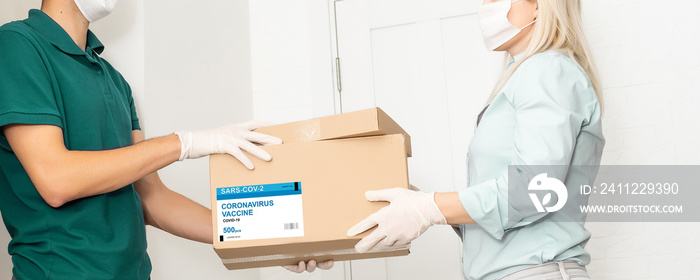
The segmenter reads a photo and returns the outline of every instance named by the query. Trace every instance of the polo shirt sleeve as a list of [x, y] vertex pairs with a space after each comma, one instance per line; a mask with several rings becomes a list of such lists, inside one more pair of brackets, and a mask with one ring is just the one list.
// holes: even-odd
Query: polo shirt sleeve
[[573, 62], [560, 56], [533, 56], [531, 61], [525, 61], [513, 76], [513, 90], [508, 97], [514, 107], [516, 123], [512, 148], [511, 165], [521, 166], [519, 176], [509, 177], [507, 168], [499, 177], [468, 187], [459, 192], [460, 201], [467, 212], [475, 222], [493, 237], [500, 240], [507, 231], [533, 223], [543, 218], [547, 214], [534, 211], [531, 201], [518, 198], [509, 199], [509, 180], [513, 181], [511, 186], [527, 187], [531, 179], [536, 175], [528, 166], [556, 166], [555, 171], [547, 176], [564, 182], [566, 177], [578, 136], [582, 126], [587, 124], [597, 105], [597, 98], [584, 72]]
[[138, 118], [135, 104], [131, 88], [122, 77], [123, 82], [126, 83], [126, 86], [128, 90], [128, 98], [130, 109], [131, 114], [132, 130], [141, 130], [139, 122], [139, 118]]
[[9, 124], [42, 124], [62, 127], [62, 122], [52, 87], [50, 75], [36, 47], [23, 35], [14, 31], [2, 30], [0, 34], [0, 127]]

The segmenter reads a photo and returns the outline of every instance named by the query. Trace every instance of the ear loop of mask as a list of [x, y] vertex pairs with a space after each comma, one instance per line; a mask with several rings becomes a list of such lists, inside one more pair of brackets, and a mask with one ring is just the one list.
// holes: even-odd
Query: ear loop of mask
[[534, 25], [532, 24], [536, 23], [537, 19], [533, 20], [533, 21], [529, 23], [525, 26], [519, 29], [521, 30], [521, 31], [529, 26]]

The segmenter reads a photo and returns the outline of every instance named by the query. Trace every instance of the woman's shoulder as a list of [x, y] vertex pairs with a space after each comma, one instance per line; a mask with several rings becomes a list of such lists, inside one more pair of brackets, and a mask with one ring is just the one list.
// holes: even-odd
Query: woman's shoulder
[[585, 72], [579, 64], [570, 57], [561, 51], [557, 50], [551, 50], [533, 55], [524, 61], [514, 75], [537, 76], [543, 76], [556, 77], [560, 79], [570, 79], [584, 81], [590, 84], [590, 80]]
[[546, 51], [532, 56], [523, 62], [513, 75], [509, 84], [503, 89], [512, 104], [529, 104], [535, 102], [552, 102], [576, 112], [592, 112], [598, 102], [595, 92], [586, 72], [572, 59], [567, 54], [557, 51]]

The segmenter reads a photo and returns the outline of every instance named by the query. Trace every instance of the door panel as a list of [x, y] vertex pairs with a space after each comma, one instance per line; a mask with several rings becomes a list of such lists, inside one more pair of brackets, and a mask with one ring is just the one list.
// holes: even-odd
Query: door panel
[[[458, 190], [466, 186], [466, 153], [477, 116], [483, 107], [504, 64], [503, 55], [487, 52], [483, 44], [475, 12], [481, 2], [476, 1], [426, 0], [346, 0], [335, 2], [337, 47], [342, 85], [340, 96], [342, 110], [346, 112], [378, 106], [395, 119], [412, 137], [413, 157], [409, 159], [410, 182], [423, 190], [445, 192]], [[413, 242], [410, 256], [380, 260], [352, 261], [353, 278], [360, 274], [371, 275], [372, 279], [461, 279], [461, 244], [457, 235], [447, 226], [433, 227]]]

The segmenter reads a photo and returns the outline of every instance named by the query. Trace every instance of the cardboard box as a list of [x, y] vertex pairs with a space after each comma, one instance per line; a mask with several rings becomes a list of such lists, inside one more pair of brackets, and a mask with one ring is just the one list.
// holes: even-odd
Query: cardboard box
[[[369, 190], [402, 187], [408, 188], [407, 148], [408, 137], [404, 134], [317, 141], [288, 141], [284, 144], [262, 147], [274, 157], [269, 163], [251, 157], [256, 167], [254, 171], [249, 171], [230, 155], [214, 155], [210, 157], [210, 167], [214, 233], [214, 249], [228, 269], [237, 269], [297, 264], [300, 260], [337, 261], [408, 255], [408, 247], [397, 248], [393, 251], [383, 251], [360, 254], [354, 250], [354, 245], [371, 231], [352, 237], [347, 237], [346, 232], [353, 225], [387, 205], [385, 202], [368, 202], [363, 194]], [[335, 125], [332, 121], [320, 126], [321, 130], [327, 131], [325, 125]], [[268, 129], [266, 133], [277, 136], [282, 135]], [[276, 126], [288, 129], [291, 124]], [[334, 138], [343, 136], [336, 133]]]
[[402, 134], [407, 137], [406, 146], [406, 150], [409, 157], [412, 155], [411, 148], [410, 136], [392, 119], [385, 112], [379, 108], [368, 109], [335, 115], [300, 121], [258, 128], [254, 131], [266, 134], [273, 135], [282, 139], [285, 144], [323, 140], [327, 140], [368, 136], [372, 136], [396, 134]]

